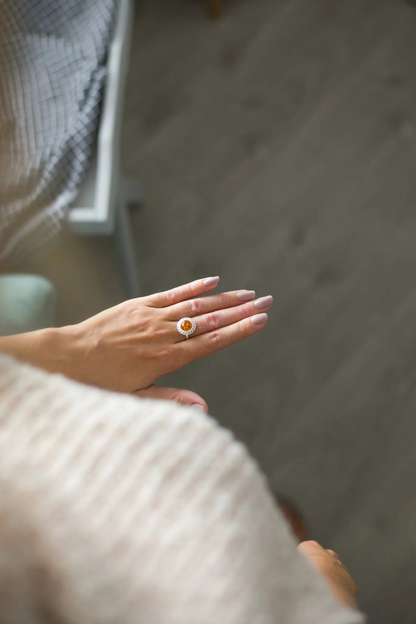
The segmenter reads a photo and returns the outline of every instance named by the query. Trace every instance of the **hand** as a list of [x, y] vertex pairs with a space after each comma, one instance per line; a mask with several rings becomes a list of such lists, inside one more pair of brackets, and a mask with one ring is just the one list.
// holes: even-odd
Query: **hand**
[[202, 397], [192, 391], [174, 388], [156, 386], [152, 385], [147, 388], [134, 392], [133, 394], [141, 398], [150, 399], [155, 399], [175, 402], [179, 404], [196, 407], [201, 409], [206, 413], [208, 412], [208, 408], [207, 404]]
[[[240, 341], [261, 330], [267, 321], [267, 314], [272, 302], [272, 297], [265, 297], [256, 301], [254, 291], [235, 291], [199, 298], [198, 296], [213, 290], [218, 284], [219, 278], [207, 278], [165, 292], [127, 301], [103, 312], [77, 325], [59, 330], [62, 344], [54, 347], [57, 357], [53, 369], [81, 382], [116, 391], [131, 392], [147, 388], [162, 376], [179, 369], [193, 361], [207, 356]], [[197, 322], [196, 332], [187, 340], [177, 332], [176, 324], [182, 317], [191, 317]]]
[[307, 541], [302, 543], [298, 546], [298, 550], [309, 559], [313, 566], [324, 576], [337, 599], [344, 604], [352, 608], [356, 608], [356, 600], [357, 588], [355, 583], [347, 569], [340, 561], [337, 554], [333, 551], [324, 549], [321, 545], [313, 541]]

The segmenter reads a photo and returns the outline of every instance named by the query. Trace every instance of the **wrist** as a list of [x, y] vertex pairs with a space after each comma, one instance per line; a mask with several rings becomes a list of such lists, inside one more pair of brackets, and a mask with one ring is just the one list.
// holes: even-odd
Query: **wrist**
[[80, 364], [82, 350], [80, 345], [81, 341], [81, 336], [77, 324], [64, 327], [56, 328], [49, 328], [45, 330], [41, 330], [42, 334], [39, 338], [39, 346], [42, 353], [42, 362], [41, 367], [49, 372], [62, 374], [74, 380], [81, 380], [82, 374]]
[[76, 379], [77, 367], [77, 346], [79, 342], [77, 338], [76, 325], [62, 328], [49, 328], [12, 336], [0, 337], [0, 352], [14, 357], [22, 362], [27, 363], [51, 373], [60, 373]]

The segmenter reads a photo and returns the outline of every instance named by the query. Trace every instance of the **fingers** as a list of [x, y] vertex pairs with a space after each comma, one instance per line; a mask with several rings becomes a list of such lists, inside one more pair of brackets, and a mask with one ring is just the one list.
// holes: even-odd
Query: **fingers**
[[298, 549], [307, 554], [314, 555], [328, 555], [333, 559], [339, 561], [339, 557], [337, 553], [330, 549], [325, 549], [322, 545], [317, 542], [313, 540], [307, 540], [298, 545]]
[[182, 350], [182, 355], [181, 359], [185, 364], [195, 360], [200, 359], [232, 345], [260, 331], [266, 324], [268, 317], [266, 313], [260, 313], [223, 328], [209, 332], [182, 342], [177, 344], [178, 351]]
[[308, 555], [313, 556], [318, 556], [327, 555], [331, 557], [335, 561], [343, 565], [340, 560], [338, 554], [334, 551], [330, 549], [326, 549], [317, 542], [312, 540], [311, 540], [300, 543], [298, 549]]
[[299, 544], [297, 548], [307, 556], [319, 555], [326, 552], [324, 548], [317, 542], [313, 540], [308, 540]]
[[255, 291], [242, 290], [223, 293], [197, 299], [193, 299], [174, 305], [169, 308], [169, 312], [168, 319], [176, 321], [184, 317], [197, 317], [215, 311], [240, 305], [244, 302], [252, 301], [256, 295]]
[[356, 608], [356, 603], [355, 599], [357, 592], [357, 587], [346, 567], [342, 564], [337, 555], [334, 551], [324, 549], [319, 543], [312, 541], [307, 541], [302, 543], [296, 548], [306, 557], [319, 573], [323, 575], [336, 598], [342, 603], [352, 608]]
[[216, 276], [195, 281], [164, 292], [154, 294], [146, 298], [146, 303], [151, 307], [168, 307], [195, 297], [197, 297], [214, 289], [218, 285], [220, 278]]
[[273, 300], [272, 296], [268, 296], [259, 299], [253, 302], [226, 309], [216, 312], [212, 312], [203, 316], [195, 318], [197, 326], [194, 337], [216, 330], [223, 328], [258, 314], [267, 312], [271, 307]]
[[154, 399], [172, 401], [184, 405], [197, 407], [207, 413], [208, 413], [208, 406], [204, 399], [197, 394], [189, 390], [165, 387], [153, 386], [134, 392], [135, 396], [142, 398]]

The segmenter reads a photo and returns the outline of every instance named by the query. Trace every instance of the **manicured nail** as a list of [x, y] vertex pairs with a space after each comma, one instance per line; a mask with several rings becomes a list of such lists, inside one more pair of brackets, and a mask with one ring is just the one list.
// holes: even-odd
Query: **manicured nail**
[[251, 290], [246, 290], [248, 291], [242, 291], [237, 293], [237, 298], [242, 302], [246, 302], [251, 301], [255, 298], [256, 294], [255, 291]]
[[257, 325], [261, 325], [266, 323], [268, 319], [268, 315], [265, 313], [261, 314], [258, 314], [251, 317], [253, 323]]
[[219, 275], [215, 277], [210, 277], [203, 280], [203, 284], [207, 287], [217, 285], [220, 279]]
[[254, 302], [254, 306], [259, 309], [262, 309], [267, 307], [271, 305], [273, 301], [273, 297], [269, 295], [269, 296], [264, 297], [260, 298]]
[[199, 409], [205, 412], [205, 408], [200, 404], [191, 404], [193, 405], [191, 406]]

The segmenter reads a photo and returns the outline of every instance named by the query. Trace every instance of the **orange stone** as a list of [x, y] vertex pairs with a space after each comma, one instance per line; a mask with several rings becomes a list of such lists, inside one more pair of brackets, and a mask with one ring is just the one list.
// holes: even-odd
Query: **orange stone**
[[181, 324], [181, 328], [182, 330], [187, 332], [191, 330], [193, 326], [192, 322], [188, 320], [186, 320]]

